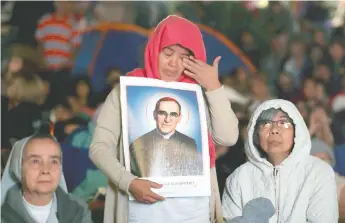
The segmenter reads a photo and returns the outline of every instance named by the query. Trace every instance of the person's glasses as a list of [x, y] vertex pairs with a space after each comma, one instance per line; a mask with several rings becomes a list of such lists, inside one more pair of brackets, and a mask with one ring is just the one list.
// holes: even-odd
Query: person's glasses
[[274, 125], [281, 129], [287, 129], [292, 127], [292, 125], [291, 121], [287, 120], [271, 121], [273, 120], [265, 120], [260, 122], [260, 128], [265, 129], [271, 129], [273, 125]]
[[165, 111], [161, 110], [160, 110], [156, 113], [160, 116], [165, 116], [167, 118], [169, 116], [175, 118], [179, 117], [181, 115], [176, 112], [173, 112], [169, 113]]

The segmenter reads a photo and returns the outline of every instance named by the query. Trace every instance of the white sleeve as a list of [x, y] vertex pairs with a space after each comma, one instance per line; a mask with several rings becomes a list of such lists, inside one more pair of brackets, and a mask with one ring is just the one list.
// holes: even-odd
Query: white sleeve
[[238, 216], [242, 216], [241, 191], [239, 190], [241, 190], [238, 184], [238, 171], [235, 171], [234, 173], [230, 175], [226, 181], [222, 199], [222, 209], [224, 221], [227, 222], [234, 218]]
[[333, 169], [326, 163], [319, 163], [318, 168], [315, 169], [315, 182], [312, 195], [309, 201], [307, 212], [307, 218], [309, 222], [314, 223], [337, 223], [339, 217], [338, 206], [337, 189], [335, 179], [335, 175]]

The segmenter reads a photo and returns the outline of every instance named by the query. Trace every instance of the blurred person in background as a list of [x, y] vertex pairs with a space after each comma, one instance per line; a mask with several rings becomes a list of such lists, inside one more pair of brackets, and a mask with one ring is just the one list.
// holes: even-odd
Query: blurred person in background
[[[335, 176], [337, 187], [338, 194], [339, 210], [339, 223], [345, 222], [345, 178], [344, 176], [340, 176], [339, 174], [335, 172]], [[319, 158], [327, 163], [333, 167], [335, 163], [335, 159], [334, 154], [332, 148], [325, 144], [323, 146], [322, 144], [317, 146], [312, 146], [311, 153], [311, 155]]]
[[219, 189], [221, 197], [222, 198], [226, 181], [227, 178], [239, 167], [247, 161], [247, 157], [245, 153], [245, 145], [247, 138], [248, 129], [247, 128], [249, 120], [245, 118], [239, 121], [239, 126], [240, 136], [236, 144], [232, 146], [228, 147], [218, 147], [216, 151], [217, 151], [217, 158], [216, 162], [217, 174]]
[[286, 73], [287, 72], [283, 72], [281, 73], [280, 73], [277, 85], [277, 96], [278, 98], [288, 100], [294, 102], [298, 99], [299, 95], [298, 89], [295, 86], [292, 79], [291, 75]]
[[309, 56], [312, 64], [312, 67], [314, 67], [321, 62], [323, 58], [327, 57], [328, 53], [325, 48], [317, 44], [314, 44], [310, 46]]
[[334, 73], [334, 77], [338, 80], [340, 76], [344, 76], [345, 74], [345, 39], [343, 38], [335, 37], [337, 38], [334, 38], [329, 47], [329, 52], [331, 56], [332, 64], [331, 69]]
[[336, 146], [338, 145], [345, 144], [345, 77], [344, 75], [341, 79], [342, 90], [333, 98], [332, 99], [330, 104], [331, 104], [333, 114], [331, 127], [334, 137], [334, 141]]
[[316, 80], [322, 83], [327, 94], [327, 95], [331, 97], [338, 93], [340, 89], [340, 86], [339, 77], [337, 77], [333, 74], [329, 64], [327, 61], [322, 61], [316, 65], [314, 70], [314, 74], [313, 75]]
[[2, 136], [1, 138], [2, 148], [11, 148], [14, 141], [27, 136], [33, 134], [35, 130], [34, 125], [35, 122], [41, 119], [42, 108], [41, 108], [46, 96], [43, 82], [37, 75], [27, 78], [24, 76], [19, 75], [11, 79], [11, 80], [7, 88], [7, 96], [2, 96], [1, 107], [2, 105], [1, 124], [2, 131], [1, 132]]
[[323, 48], [321, 49], [325, 49], [327, 46], [327, 41], [326, 34], [324, 30], [320, 28], [316, 28], [314, 31], [313, 36], [313, 43], [321, 47]]
[[306, 45], [302, 39], [298, 39], [302, 37], [295, 37], [295, 39], [292, 39], [289, 45], [290, 45], [290, 51], [287, 59], [283, 66], [283, 70], [288, 73], [292, 75], [293, 82], [295, 87], [299, 88], [303, 85], [302, 84], [304, 78], [305, 72], [310, 65], [310, 60], [309, 62], [308, 56], [306, 52]]
[[311, 138], [312, 144], [315, 142], [316, 144], [318, 141], [322, 141], [332, 148], [333, 148], [334, 144], [334, 140], [332, 132], [330, 128], [330, 123], [331, 125], [330, 119], [327, 115], [325, 111], [325, 109], [320, 106], [315, 106], [312, 111], [309, 118], [308, 127]]
[[237, 103], [243, 106], [247, 105], [249, 102], [249, 98], [245, 96], [241, 93], [234, 87], [235, 83], [234, 77], [230, 75], [225, 75], [220, 78], [220, 80], [224, 87], [228, 100], [233, 103]]
[[298, 110], [302, 116], [305, 122], [308, 123], [309, 119], [308, 121], [310, 110], [310, 108], [306, 102], [302, 100], [300, 100], [296, 102], [296, 106]]
[[316, 95], [317, 89], [317, 83], [315, 79], [310, 77], [307, 77], [303, 82], [301, 93], [299, 100], [302, 100], [306, 102], [309, 107], [312, 107], [318, 104], [317, 93]]
[[249, 114], [253, 114], [251, 113], [256, 109], [258, 105], [262, 103], [263, 101], [271, 99], [272, 97], [270, 94], [268, 87], [266, 84], [265, 80], [263, 77], [256, 75], [258, 76], [252, 77], [251, 76], [250, 82], [251, 102], [249, 108]]
[[29, 45], [25, 44], [13, 44], [10, 49], [9, 61], [5, 66], [5, 68], [1, 76], [1, 87], [2, 95], [6, 94], [6, 89], [9, 83], [14, 76], [22, 74], [33, 76], [38, 73], [43, 60], [41, 55], [37, 52], [35, 48]]
[[247, 56], [248, 56], [250, 60], [255, 66], [259, 66], [261, 58], [259, 45], [251, 33], [247, 31], [243, 31], [245, 32], [242, 32], [241, 41], [241, 48], [246, 55]]
[[223, 83], [226, 88], [231, 88], [231, 91], [241, 95], [241, 96], [246, 98], [250, 96], [249, 87], [249, 76], [248, 71], [241, 67], [239, 67], [230, 72], [220, 77], [220, 81]]
[[45, 67], [52, 70], [63, 69], [69, 69], [73, 63], [73, 56], [80, 43], [80, 34], [78, 24], [73, 16], [73, 12], [74, 2], [57, 0], [55, 2], [54, 0], [55, 12], [46, 14], [39, 20], [36, 31], [35, 36], [38, 43], [38, 50], [44, 55]]
[[70, 93], [68, 97], [69, 102], [72, 106], [73, 111], [76, 115], [87, 116], [88, 116], [87, 120], [88, 119], [93, 116], [94, 110], [95, 109], [92, 105], [93, 96], [94, 97], [95, 97], [92, 91], [92, 87], [88, 76], [84, 76], [78, 78], [72, 79]]

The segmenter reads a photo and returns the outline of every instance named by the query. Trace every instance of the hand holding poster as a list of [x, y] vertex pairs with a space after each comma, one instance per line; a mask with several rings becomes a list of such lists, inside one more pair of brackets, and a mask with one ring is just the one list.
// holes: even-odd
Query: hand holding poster
[[210, 163], [207, 132], [206, 114], [206, 110], [201, 89], [199, 85], [183, 83], [169, 82], [153, 79], [130, 77], [121, 77], [121, 97], [123, 136], [125, 160], [126, 169], [140, 178], [163, 184], [162, 189], [155, 189], [155, 192], [165, 197], [173, 197], [210, 196]]

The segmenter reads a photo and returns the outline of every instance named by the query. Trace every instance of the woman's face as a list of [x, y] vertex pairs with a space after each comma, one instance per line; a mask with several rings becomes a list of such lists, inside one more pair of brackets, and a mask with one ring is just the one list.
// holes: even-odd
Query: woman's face
[[276, 156], [283, 156], [287, 157], [290, 153], [294, 142], [294, 129], [292, 124], [289, 120], [287, 115], [283, 112], [279, 111], [276, 116], [271, 120], [274, 122], [261, 123], [259, 127], [259, 131], [260, 145], [263, 150], [267, 153], [269, 157]]
[[190, 52], [186, 49], [178, 45], [172, 45], [162, 49], [162, 51], [160, 52], [158, 60], [159, 60], [158, 71], [159, 71], [160, 79], [166, 81], [176, 81], [180, 78], [183, 73], [184, 69], [185, 69], [182, 64], [182, 60], [189, 57], [190, 56]]
[[23, 59], [19, 57], [12, 57], [9, 62], [8, 67], [8, 71], [12, 73], [18, 72], [18, 71], [22, 69], [23, 65]]
[[279, 78], [279, 84], [281, 89], [287, 90], [292, 88], [292, 82], [291, 78], [287, 75], [285, 74], [281, 74]]
[[78, 96], [83, 97], [87, 97], [89, 94], [90, 89], [89, 88], [88, 84], [82, 81], [81, 81], [77, 84], [76, 91]]
[[311, 100], [315, 99], [316, 87], [316, 83], [312, 80], [306, 80], [304, 84], [303, 90], [305, 97], [309, 100]]
[[318, 79], [323, 81], [327, 81], [331, 78], [331, 74], [330, 70], [328, 66], [323, 64], [321, 64], [316, 68], [315, 77]]
[[323, 32], [319, 31], [317, 31], [314, 35], [314, 41], [319, 44], [322, 45], [324, 45], [325, 41], [325, 37]]

